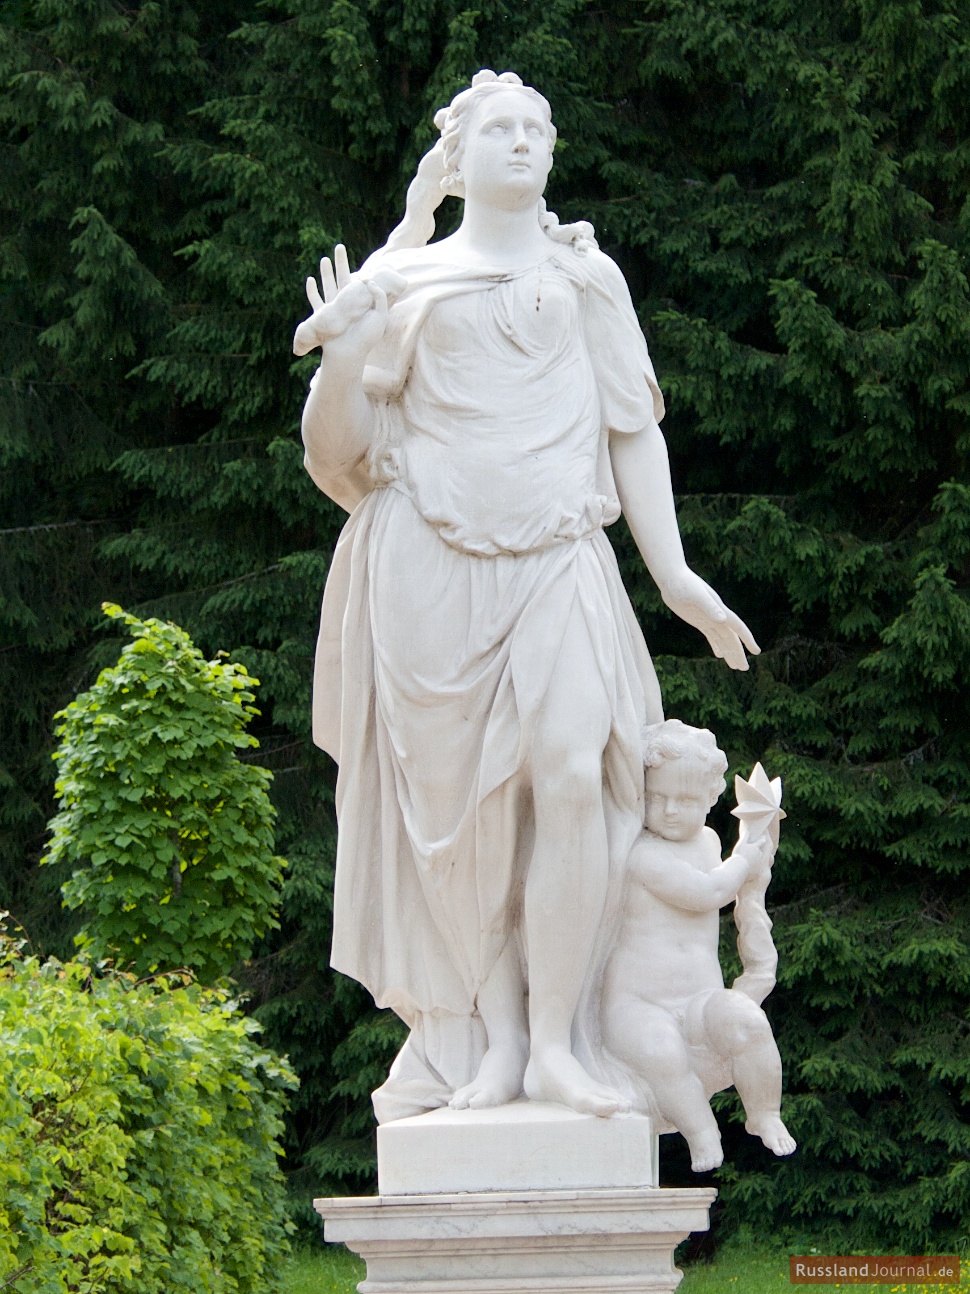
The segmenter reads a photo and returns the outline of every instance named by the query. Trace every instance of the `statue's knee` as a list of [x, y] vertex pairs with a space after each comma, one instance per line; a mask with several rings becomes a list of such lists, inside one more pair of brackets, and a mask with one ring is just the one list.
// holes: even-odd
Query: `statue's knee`
[[546, 798], [574, 808], [593, 807], [600, 802], [602, 794], [602, 757], [600, 752], [571, 749], [563, 744], [551, 746], [544, 751], [542, 757], [537, 763], [534, 791]]
[[743, 993], [727, 990], [710, 1003], [705, 1021], [709, 1038], [719, 1052], [726, 1055], [740, 1054], [757, 1047], [773, 1037], [765, 1011]]

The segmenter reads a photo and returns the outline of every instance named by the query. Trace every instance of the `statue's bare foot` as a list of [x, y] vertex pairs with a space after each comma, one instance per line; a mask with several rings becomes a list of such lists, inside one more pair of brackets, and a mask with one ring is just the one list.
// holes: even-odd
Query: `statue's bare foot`
[[629, 1109], [628, 1104], [619, 1094], [608, 1087], [594, 1081], [571, 1053], [561, 1046], [538, 1051], [534, 1049], [525, 1072], [524, 1088], [530, 1099], [563, 1104], [579, 1112], [605, 1117]]
[[700, 1173], [711, 1171], [721, 1166], [723, 1162], [723, 1149], [719, 1133], [716, 1129], [689, 1139], [689, 1144], [691, 1155], [691, 1167], [693, 1172]]
[[747, 1131], [752, 1135], [758, 1136], [766, 1147], [778, 1156], [788, 1156], [796, 1150], [797, 1144], [778, 1114], [767, 1114], [756, 1120], [748, 1119], [745, 1126]]
[[519, 1046], [513, 1043], [491, 1045], [487, 1050], [475, 1078], [469, 1083], [456, 1091], [449, 1104], [452, 1109], [478, 1109], [502, 1105], [515, 1100], [522, 1094], [523, 1080], [527, 1050], [525, 1045]]

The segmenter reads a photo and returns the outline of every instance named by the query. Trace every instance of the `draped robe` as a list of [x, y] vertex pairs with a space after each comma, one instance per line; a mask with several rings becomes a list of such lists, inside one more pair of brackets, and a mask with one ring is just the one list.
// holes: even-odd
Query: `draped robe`
[[363, 375], [379, 428], [367, 460], [373, 487], [349, 517], [334, 553], [323, 602], [314, 676], [313, 739], [338, 761], [338, 836], [332, 965], [366, 985], [380, 1007], [391, 1007], [408, 1023], [411, 1035], [373, 1103], [381, 1122], [439, 1106], [474, 1075], [486, 1043], [476, 1004], [478, 990], [507, 944], [527, 967], [521, 902], [534, 840], [529, 763], [536, 726], [564, 635], [586, 635], [611, 709], [611, 730], [603, 757], [604, 805], [610, 858], [609, 896], [574, 1032], [575, 1052], [593, 1073], [601, 1074], [597, 988], [615, 924], [626, 858], [642, 823], [641, 730], [663, 717], [655, 673], [603, 529], [620, 511], [608, 453], [610, 435], [635, 433], [664, 412], [652, 365], [621, 273], [598, 249], [552, 244], [548, 258], [517, 272], [474, 270], [448, 261], [435, 247], [372, 256], [362, 275], [389, 264], [408, 281]]

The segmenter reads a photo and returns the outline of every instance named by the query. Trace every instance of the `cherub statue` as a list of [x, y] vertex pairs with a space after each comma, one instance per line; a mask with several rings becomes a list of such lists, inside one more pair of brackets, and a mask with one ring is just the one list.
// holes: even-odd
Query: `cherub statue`
[[[672, 719], [650, 726], [645, 741], [645, 829], [632, 849], [618, 943], [607, 965], [604, 999], [604, 1037], [612, 1053], [631, 1068], [647, 1088], [646, 1106], [687, 1137], [694, 1172], [708, 1171], [723, 1163], [721, 1139], [708, 1097], [733, 1082], [743, 1102], [747, 1129], [777, 1155], [790, 1155], [797, 1146], [780, 1117], [782, 1066], [770, 1025], [760, 1003], [773, 986], [776, 958], [764, 901], [777, 841], [781, 782], [770, 783], [758, 764], [749, 783], [738, 780], [741, 803], [735, 812], [742, 820], [739, 841], [731, 855], [722, 861], [720, 840], [705, 819], [725, 786], [726, 759], [712, 733]], [[726, 990], [718, 957], [719, 910], [733, 901], [745, 973]]]

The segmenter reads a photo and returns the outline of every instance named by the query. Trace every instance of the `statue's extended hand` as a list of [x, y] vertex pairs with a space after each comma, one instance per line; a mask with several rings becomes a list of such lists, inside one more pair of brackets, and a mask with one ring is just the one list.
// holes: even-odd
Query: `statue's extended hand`
[[744, 648], [753, 654], [760, 654], [760, 648], [748, 628], [740, 618], [726, 606], [716, 592], [702, 579], [686, 566], [681, 573], [667, 582], [661, 591], [665, 604], [682, 619], [701, 631], [707, 639], [715, 655], [724, 659], [731, 668], [744, 671], [749, 668]]
[[386, 327], [389, 303], [406, 287], [405, 279], [387, 266], [366, 280], [350, 272], [345, 245], [339, 243], [334, 250], [334, 263], [326, 256], [320, 262], [321, 292], [312, 276], [307, 279], [306, 291], [313, 313], [296, 328], [292, 350], [300, 357], [312, 349], [336, 338], [346, 339], [354, 349], [366, 354], [380, 339]]

